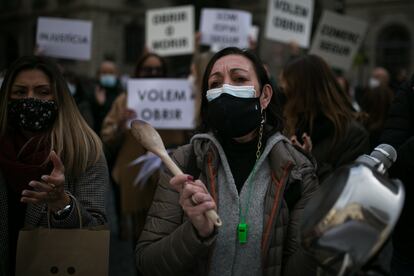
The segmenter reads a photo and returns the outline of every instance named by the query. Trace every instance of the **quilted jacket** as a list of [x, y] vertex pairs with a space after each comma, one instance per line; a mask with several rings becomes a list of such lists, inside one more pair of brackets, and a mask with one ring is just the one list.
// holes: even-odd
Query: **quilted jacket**
[[[264, 216], [260, 258], [262, 263], [263, 275], [315, 275], [316, 265], [302, 250], [299, 243], [299, 226], [302, 212], [307, 201], [318, 187], [318, 183], [314, 165], [307, 157], [293, 147], [287, 139], [283, 138], [273, 146], [268, 156], [272, 173], [269, 177], [269, 182], [264, 201]], [[170, 174], [164, 173], [161, 177], [144, 229], [139, 239], [136, 249], [136, 258], [137, 266], [144, 275], [208, 275], [211, 254], [214, 247], [217, 234], [204, 240], [198, 237], [195, 229], [187, 218], [178, 202], [179, 194], [169, 186]], [[184, 170], [194, 161], [200, 172], [199, 179], [203, 181], [217, 203], [221, 196], [216, 194], [217, 189], [216, 184], [218, 167], [222, 166], [217, 149], [214, 144], [207, 140], [193, 140], [191, 144], [181, 147], [173, 154], [174, 161]]]

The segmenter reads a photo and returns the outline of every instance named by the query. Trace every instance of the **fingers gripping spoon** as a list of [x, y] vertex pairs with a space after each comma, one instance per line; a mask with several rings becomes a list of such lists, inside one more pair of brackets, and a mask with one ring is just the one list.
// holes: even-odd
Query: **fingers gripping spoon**
[[[158, 156], [163, 162], [173, 175], [178, 175], [183, 173], [180, 168], [176, 165], [169, 155], [166, 150], [163, 142], [160, 136], [156, 130], [149, 124], [141, 120], [134, 120], [131, 124], [131, 129], [132, 133], [135, 138], [144, 148]], [[215, 226], [221, 226], [222, 222], [215, 210], [210, 210], [206, 212], [206, 216], [213, 222]]]

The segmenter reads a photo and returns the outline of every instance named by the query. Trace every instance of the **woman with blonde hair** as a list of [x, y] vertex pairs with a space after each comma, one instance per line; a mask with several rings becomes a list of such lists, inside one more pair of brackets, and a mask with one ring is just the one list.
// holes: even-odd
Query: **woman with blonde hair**
[[356, 115], [348, 95], [339, 86], [332, 71], [323, 59], [315, 55], [303, 55], [293, 60], [286, 65], [281, 74], [280, 79], [281, 86], [286, 97], [286, 103], [284, 107], [284, 117], [286, 121], [285, 132], [291, 139], [293, 143], [300, 145], [312, 153], [318, 164], [318, 175], [321, 181], [333, 170], [338, 167], [354, 160], [360, 155], [369, 151], [369, 141], [368, 134], [364, 127], [356, 121]]
[[50, 221], [53, 228], [70, 228], [79, 227], [80, 220], [74, 204], [80, 206], [83, 226], [101, 225], [107, 221], [104, 208], [104, 193], [108, 183], [108, 173], [100, 140], [83, 119], [57, 66], [47, 58], [36, 56], [25, 56], [15, 61], [6, 73], [0, 92], [0, 245], [0, 271], [14, 276], [14, 269], [18, 232], [24, 226], [47, 226], [47, 213], [51, 212]]

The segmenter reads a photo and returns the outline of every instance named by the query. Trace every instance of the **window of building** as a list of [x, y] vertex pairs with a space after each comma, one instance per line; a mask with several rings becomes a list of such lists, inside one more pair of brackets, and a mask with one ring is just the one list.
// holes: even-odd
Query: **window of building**
[[16, 39], [15, 38], [15, 37], [10, 34], [6, 33], [0, 33], [0, 54], [3, 58], [0, 59], [0, 73], [9, 66], [14, 60], [18, 58], [19, 54], [18, 50], [19, 50], [18, 44]]
[[125, 63], [130, 64], [134, 64], [142, 54], [145, 44], [145, 30], [144, 26], [137, 23], [131, 23], [126, 25], [124, 31], [124, 59]]
[[409, 32], [405, 26], [398, 24], [393, 24], [385, 27], [380, 31], [377, 38], [376, 49], [376, 65], [384, 67], [389, 70], [392, 74], [403, 68], [408, 68], [410, 64], [410, 60], [411, 38]]
[[14, 10], [18, 9], [20, 6], [20, 1], [12, 0], [0, 0], [0, 11], [3, 12], [7, 11]]
[[125, 0], [125, 3], [129, 5], [142, 5], [142, 0]]
[[74, 0], [59, 0], [57, 1], [59, 6], [63, 6], [68, 5], [74, 2]]
[[33, 0], [32, 3], [32, 8], [35, 9], [41, 9], [46, 7], [48, 3], [48, 0]]

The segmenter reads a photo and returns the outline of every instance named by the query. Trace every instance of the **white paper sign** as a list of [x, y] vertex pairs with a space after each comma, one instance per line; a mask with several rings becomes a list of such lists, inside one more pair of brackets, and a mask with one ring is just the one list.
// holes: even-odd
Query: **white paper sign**
[[325, 59], [330, 66], [347, 71], [351, 66], [356, 53], [362, 42], [367, 29], [367, 22], [347, 16], [340, 15], [329, 11], [324, 11], [323, 15], [317, 29], [316, 34], [311, 47], [310, 53], [320, 56]]
[[127, 87], [127, 104], [128, 108], [135, 110], [139, 119], [147, 122], [157, 129], [194, 129], [194, 101], [190, 82], [186, 79], [129, 79]]
[[259, 33], [259, 26], [256, 25], [252, 25], [250, 28], [249, 33], [249, 37], [253, 42], [257, 42], [258, 41]]
[[163, 56], [179, 55], [184, 54], [192, 54], [194, 50], [194, 6], [182, 6], [180, 7], [172, 7], [160, 9], [148, 10], [146, 14], [146, 44], [149, 50]]
[[213, 46], [220, 49], [231, 46], [242, 48], [248, 48], [249, 44], [249, 40], [248, 40], [252, 19], [251, 13], [244, 11], [225, 9], [217, 9], [203, 8], [201, 14], [200, 24], [201, 38], [201, 44]]
[[42, 55], [54, 57], [81, 60], [89, 60], [91, 56], [92, 30], [92, 23], [89, 21], [58, 18], [38, 17], [37, 28], [36, 42], [40, 49], [41, 49]]
[[266, 22], [266, 28], [265, 37], [269, 39], [287, 43], [291, 42], [295, 42], [302, 47], [307, 48], [309, 47], [309, 43], [312, 23], [313, 15], [313, 0], [268, 0], [268, 10]]

